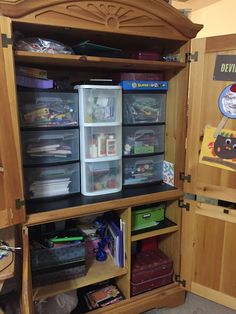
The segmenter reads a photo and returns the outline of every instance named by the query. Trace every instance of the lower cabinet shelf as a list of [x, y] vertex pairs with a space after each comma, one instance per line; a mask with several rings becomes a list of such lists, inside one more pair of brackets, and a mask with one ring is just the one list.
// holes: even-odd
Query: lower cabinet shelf
[[[184, 303], [185, 299], [185, 291], [176, 283], [172, 283], [172, 284], [158, 288], [142, 294], [120, 301], [112, 305], [112, 304], [108, 306], [94, 310], [91, 312], [85, 312], [87, 313], [100, 314], [128, 314], [126, 313], [133, 314], [140, 314], [148, 310], [156, 308], [169, 307], [175, 307]], [[71, 313], [74, 314], [79, 314], [84, 313], [79, 311], [79, 313], [77, 309]]]
[[99, 262], [94, 259], [88, 262], [86, 266], [88, 270], [87, 271], [86, 276], [73, 279], [40, 287], [33, 289], [33, 299], [34, 301], [43, 299], [68, 291], [79, 288], [109, 279], [117, 277], [124, 275], [128, 272], [126, 267], [122, 268], [116, 266], [110, 256], [108, 256], [107, 260], [103, 262]]

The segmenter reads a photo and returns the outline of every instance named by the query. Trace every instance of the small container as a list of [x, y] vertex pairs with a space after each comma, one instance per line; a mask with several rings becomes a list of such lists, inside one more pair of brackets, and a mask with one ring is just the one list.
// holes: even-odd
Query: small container
[[58, 197], [80, 192], [80, 165], [79, 161], [74, 163], [59, 165], [55, 165], [40, 167], [36, 167], [24, 168], [24, 175], [25, 189], [26, 199], [34, 199], [50, 197]]
[[[83, 128], [80, 128], [81, 134], [81, 141], [83, 144], [81, 150], [81, 154], [82, 158], [86, 159], [105, 158], [117, 156], [121, 157], [122, 153], [121, 139], [121, 135], [122, 131], [121, 126], [109, 126], [87, 126]], [[112, 136], [114, 138], [108, 138]], [[105, 137], [105, 142], [104, 140]]]
[[78, 93], [74, 92], [41, 91], [36, 91], [30, 92], [22, 91], [18, 93], [18, 98], [20, 110], [21, 127], [53, 127], [78, 126]]
[[160, 153], [164, 151], [164, 125], [143, 125], [141, 128], [136, 126], [123, 126], [123, 156], [127, 156], [156, 153]]
[[101, 133], [98, 137], [97, 142], [98, 140], [98, 157], [102, 157], [106, 156], [106, 138], [104, 134], [105, 133]]
[[114, 135], [109, 135], [109, 137], [106, 141], [106, 155], [109, 156], [115, 156], [117, 154], [116, 149], [117, 151], [116, 144], [116, 138], [115, 140]]
[[121, 172], [122, 174], [121, 167], [121, 160], [111, 160], [113, 161], [95, 162], [86, 162], [84, 167], [82, 167], [82, 173], [81, 177], [82, 181], [81, 186], [81, 194], [89, 196], [96, 195], [100, 195], [104, 194], [113, 193], [120, 191], [122, 187]]
[[136, 185], [149, 184], [155, 182], [161, 182], [163, 179], [163, 163], [164, 155], [158, 155], [156, 156], [138, 157], [134, 157], [130, 158], [130, 157], [123, 158], [123, 186], [130, 185]]
[[95, 138], [94, 140], [93, 138], [92, 143], [89, 147], [89, 157], [92, 158], [97, 158], [98, 156], [98, 149], [97, 144]]
[[122, 119], [121, 115], [122, 101], [122, 93], [121, 86], [114, 86], [92, 85], [82, 85], [79, 87], [80, 109], [80, 125], [88, 124], [97, 124], [101, 123], [106, 124], [111, 124], [109, 123], [117, 124], [121, 123]]
[[22, 149], [23, 161], [24, 165], [30, 165], [52, 163], [66, 162], [71, 161], [75, 161], [79, 160], [79, 129], [58, 130], [48, 129], [49, 130], [29, 131], [22, 131], [21, 136]]

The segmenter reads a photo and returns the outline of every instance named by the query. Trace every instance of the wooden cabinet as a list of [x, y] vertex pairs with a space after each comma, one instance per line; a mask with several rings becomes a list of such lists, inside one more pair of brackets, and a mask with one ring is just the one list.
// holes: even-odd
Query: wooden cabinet
[[[209, 104], [217, 101], [217, 92], [228, 83], [211, 81], [216, 52], [227, 50], [226, 46], [214, 47], [214, 39], [195, 41], [193, 51], [198, 51], [198, 62], [191, 62], [190, 92], [188, 100], [190, 57], [190, 39], [194, 38], [202, 26], [194, 24], [172, 7], [161, 0], [136, 1], [132, 0], [84, 1], [47, 1], [25, 0], [23, 1], [0, 1], [0, 25], [2, 36], [0, 55], [2, 66], [0, 70], [1, 79], [0, 152], [0, 190], [3, 197], [0, 201], [1, 227], [22, 223], [23, 227], [23, 262], [22, 309], [23, 313], [33, 313], [33, 301], [41, 299], [107, 279], [114, 278], [126, 299], [118, 304], [96, 311], [96, 313], [139, 313], [155, 307], [174, 306], [184, 302], [184, 294], [186, 289], [236, 309], [236, 296], [235, 283], [230, 282], [230, 274], [235, 274], [235, 263], [230, 264], [230, 259], [235, 258], [233, 240], [235, 233], [235, 214], [233, 210], [226, 216], [220, 207], [213, 207], [192, 201], [181, 201], [185, 191], [194, 195], [201, 195], [235, 203], [235, 173], [200, 165], [198, 161], [204, 126], [209, 123], [216, 127], [219, 116], [217, 104], [209, 108]], [[47, 69], [54, 78], [63, 78], [66, 74], [72, 82], [83, 80], [96, 76], [102, 78], [114, 72], [164, 72], [169, 85], [166, 105], [165, 160], [174, 163], [174, 188], [166, 184], [152, 186], [147, 188], [125, 189], [118, 193], [95, 199], [75, 194], [66, 200], [31, 203], [24, 209], [24, 200], [20, 146], [17, 98], [14, 69], [15, 65], [24, 65]], [[102, 266], [94, 261], [90, 266], [85, 277], [33, 289], [31, 279], [29, 239], [30, 229], [34, 226], [111, 210], [117, 211], [126, 223], [127, 242], [125, 267], [120, 269], [109, 260]], [[154, 49], [162, 54], [178, 54], [179, 62], [155, 61], [73, 55], [52, 54], [24, 51], [14, 51], [12, 44], [13, 34], [17, 31], [28, 37], [52, 38], [71, 45], [87, 39], [109, 45], [118, 46], [130, 51]], [[158, 236], [159, 247], [174, 260], [175, 283], [131, 298], [130, 287], [131, 243], [153, 236]], [[131, 236], [131, 212], [133, 207], [162, 201], [167, 202], [166, 216], [176, 224], [167, 228]], [[229, 53], [234, 53], [233, 38], [228, 39]], [[183, 180], [188, 174], [191, 182]], [[213, 256], [206, 257], [210, 250]], [[232, 129], [236, 125], [232, 121]]]

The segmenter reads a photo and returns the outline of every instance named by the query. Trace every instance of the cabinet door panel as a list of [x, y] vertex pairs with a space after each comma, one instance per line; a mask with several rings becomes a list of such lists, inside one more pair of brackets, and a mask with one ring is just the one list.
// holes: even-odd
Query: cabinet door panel
[[[0, 70], [0, 150], [0, 212], [1, 217], [0, 222], [0, 228], [16, 224], [24, 221], [24, 210], [23, 206], [16, 206], [16, 200], [22, 200], [23, 198], [21, 175], [20, 146], [19, 140], [18, 119], [16, 105], [16, 97], [14, 71], [14, 67], [12, 46], [3, 47], [0, 41], [0, 61], [1, 65]], [[0, 29], [2, 34], [6, 34], [9, 39], [11, 36], [11, 32], [9, 19], [1, 18], [0, 23]]]
[[222, 264], [222, 279], [220, 285], [222, 292], [236, 298], [236, 268], [235, 264], [236, 240], [235, 242], [236, 236], [236, 223], [227, 223], [225, 227], [224, 248]]
[[229, 210], [225, 211], [225, 208], [196, 202], [194, 201], [188, 201], [190, 204], [190, 211], [183, 211], [182, 230], [182, 238], [183, 244], [182, 248], [181, 271], [181, 278], [187, 280], [187, 289], [206, 298], [206, 297], [216, 302], [221, 303], [226, 306], [236, 309], [236, 266], [235, 262], [236, 254], [236, 246], [235, 242], [236, 230], [236, 210]]
[[193, 271], [192, 269], [193, 276], [192, 280], [197, 283], [208, 287], [212, 289], [219, 290], [220, 286], [220, 278], [221, 272], [222, 258], [223, 244], [224, 240], [222, 236], [224, 233], [225, 225], [224, 221], [206, 216], [196, 213], [195, 229], [193, 247], [194, 245], [193, 256]]
[[[222, 36], [209, 38], [205, 38], [193, 40], [192, 51], [198, 51], [198, 62], [191, 62], [191, 69], [189, 95], [189, 113], [188, 122], [186, 168], [185, 168], [186, 174], [190, 174], [192, 178], [190, 183], [185, 183], [184, 187], [185, 191], [191, 193], [229, 201], [236, 202], [236, 171], [223, 170], [215, 167], [199, 163], [199, 158], [205, 127], [209, 125], [216, 128], [223, 117], [218, 107], [218, 99], [223, 89], [234, 82], [227, 81], [219, 81], [213, 80], [214, 69], [217, 54], [232, 55], [236, 55], [236, 35], [230, 36]], [[236, 120], [228, 119], [225, 128], [236, 131]]]

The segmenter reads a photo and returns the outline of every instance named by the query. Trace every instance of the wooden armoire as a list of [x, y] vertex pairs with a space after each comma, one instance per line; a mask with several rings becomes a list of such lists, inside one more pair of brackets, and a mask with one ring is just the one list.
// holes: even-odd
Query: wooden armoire
[[[195, 40], [191, 41], [202, 27], [192, 22], [163, 0], [106, 0], [12, 0], [0, 1], [1, 57], [0, 78], [1, 111], [0, 118], [0, 226], [2, 234], [11, 227], [17, 226], [22, 228], [22, 313], [34, 313], [34, 302], [68, 291], [113, 278], [125, 297], [123, 301], [95, 311], [93, 313], [141, 313], [149, 309], [167, 306], [174, 307], [184, 302], [186, 289], [236, 310], [236, 267], [234, 262], [236, 247], [234, 239], [236, 234], [236, 214], [232, 206], [236, 201], [236, 172], [219, 169], [198, 163], [205, 126], [210, 125], [216, 127], [221, 117], [218, 107], [218, 97], [220, 92], [229, 82], [213, 81], [213, 75], [216, 53], [234, 54], [236, 50], [235, 35]], [[20, 132], [15, 69], [19, 65], [45, 69], [55, 77], [68, 77], [72, 82], [90, 79], [95, 76], [102, 78], [112, 73], [127, 72], [164, 72], [169, 86], [166, 105], [165, 146], [165, 160], [174, 164], [174, 187], [166, 184], [154, 185], [142, 189], [134, 188], [100, 198], [85, 198], [80, 195], [75, 195], [62, 200], [50, 200], [27, 205], [24, 194]], [[124, 268], [119, 268], [109, 259], [103, 263], [95, 261], [89, 266], [86, 276], [36, 288], [32, 286], [30, 258], [29, 235], [31, 227], [48, 223], [98, 213], [115, 210], [126, 223], [126, 262]], [[174, 262], [174, 282], [169, 285], [132, 297], [130, 289], [131, 265], [131, 243], [155, 236], [158, 240], [158, 245]], [[71, 46], [86, 39], [106, 45], [118, 47], [130, 52], [139, 50], [148, 51], [156, 51], [164, 55], [178, 55], [178, 61], [159, 61], [101, 57], [95, 56], [52, 54], [15, 50], [13, 45], [15, 37], [19, 32], [28, 37], [52, 38]], [[172, 227], [131, 235], [131, 214], [134, 207], [159, 202], [166, 202], [166, 217], [175, 223]], [[203, 200], [209, 198], [222, 201], [212, 206]], [[235, 121], [229, 119], [227, 127], [231, 129], [236, 127]]]

